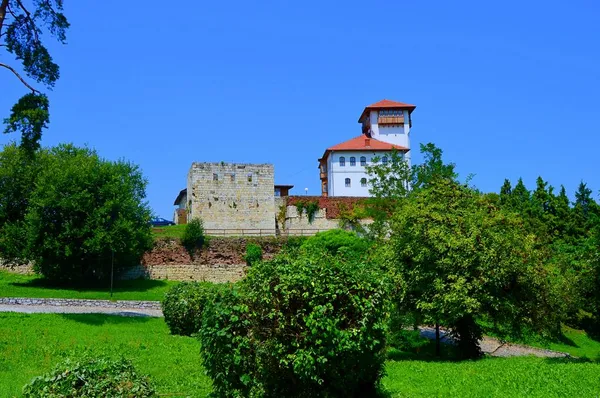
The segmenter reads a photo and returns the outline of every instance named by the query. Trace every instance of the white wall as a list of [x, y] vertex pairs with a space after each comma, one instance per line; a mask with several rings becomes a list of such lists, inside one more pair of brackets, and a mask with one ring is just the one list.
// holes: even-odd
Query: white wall
[[[377, 157], [381, 158], [386, 155], [386, 152], [375, 152], [359, 151], [351, 152], [347, 151], [335, 152], [329, 153], [327, 168], [328, 166], [328, 197], [339, 196], [364, 197], [371, 196], [369, 192], [369, 183], [366, 187], [361, 186], [361, 178], [369, 179], [364, 167], [360, 165], [360, 156], [366, 156], [367, 165], [371, 165], [373, 157]], [[350, 157], [356, 157], [356, 165], [351, 167], [350, 163]], [[345, 184], [345, 178], [351, 178], [351, 186], [346, 188]], [[345, 166], [340, 166], [340, 157], [345, 157]]]
[[404, 120], [407, 122], [402, 126], [379, 126], [378, 121], [378, 111], [371, 110], [370, 114], [370, 118], [372, 134], [372, 138], [385, 142], [405, 147], [410, 149], [410, 144], [409, 135], [410, 131], [409, 118], [409, 114], [408, 110], [404, 110]]

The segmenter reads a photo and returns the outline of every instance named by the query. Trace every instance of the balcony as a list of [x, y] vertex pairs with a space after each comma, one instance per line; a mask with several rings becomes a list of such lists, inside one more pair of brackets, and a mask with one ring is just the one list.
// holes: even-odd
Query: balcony
[[395, 125], [404, 124], [404, 117], [402, 116], [379, 116], [378, 119], [378, 124], [383, 125]]

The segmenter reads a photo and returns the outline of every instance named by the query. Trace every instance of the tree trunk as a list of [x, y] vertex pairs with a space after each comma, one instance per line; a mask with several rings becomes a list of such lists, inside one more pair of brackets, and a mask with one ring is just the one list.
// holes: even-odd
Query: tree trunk
[[436, 322], [435, 327], [436, 346], [436, 356], [440, 358], [441, 350], [440, 343], [441, 345], [440, 339], [440, 335], [439, 324], [440, 323]]
[[0, 4], [0, 34], [1, 36], [3, 24], [5, 19], [7, 7], [8, 7], [8, 1], [10, 0], [2, 0], [2, 2]]

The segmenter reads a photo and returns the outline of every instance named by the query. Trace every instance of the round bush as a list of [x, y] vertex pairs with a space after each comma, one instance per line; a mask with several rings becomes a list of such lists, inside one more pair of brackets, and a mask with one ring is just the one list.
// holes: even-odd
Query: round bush
[[246, 254], [244, 257], [245, 261], [248, 266], [251, 266], [257, 262], [262, 260], [262, 258], [263, 254], [262, 249], [259, 245], [251, 243], [247, 245], [246, 250]]
[[156, 396], [156, 392], [150, 383], [148, 377], [138, 375], [131, 363], [125, 359], [113, 360], [106, 358], [96, 358], [94, 359], [86, 359], [80, 362], [75, 362], [68, 360], [57, 366], [52, 372], [35, 378], [23, 388], [23, 397], [28, 398], [55, 398], [70, 397], [75, 398], [80, 397], [84, 398], [99, 397], [128, 398], [130, 397], [143, 398]]
[[183, 282], [171, 288], [165, 295], [165, 297], [161, 304], [164, 318], [172, 334], [189, 336], [196, 333], [200, 329], [202, 322], [202, 316], [206, 303], [211, 300], [216, 290], [220, 288], [220, 285], [206, 282]]
[[270, 261], [258, 262], [239, 285], [239, 289], [207, 306], [200, 335], [203, 362], [215, 390], [219, 395], [266, 396], [337, 396], [354, 397], [374, 394], [383, 372], [387, 319], [387, 284], [384, 276], [373, 271], [369, 264], [331, 256], [326, 251], [302, 250], [292, 255], [283, 254]]
[[350, 255], [357, 256], [361, 256], [367, 253], [368, 250], [371, 246], [371, 242], [364, 238], [359, 237], [355, 232], [337, 229], [321, 232], [320, 232], [306, 240], [301, 247], [308, 250], [325, 250], [333, 255], [339, 254], [343, 252]]

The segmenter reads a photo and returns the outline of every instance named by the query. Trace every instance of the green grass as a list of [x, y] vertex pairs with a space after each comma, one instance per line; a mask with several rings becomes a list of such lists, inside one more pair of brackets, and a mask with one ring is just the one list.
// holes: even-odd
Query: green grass
[[[71, 288], [48, 286], [45, 282], [43, 278], [35, 275], [21, 275], [0, 271], [0, 297], [24, 297], [47, 298], [92, 299], [110, 299], [110, 286], [103, 287], [77, 288]], [[172, 286], [179, 282], [160, 280], [133, 280], [129, 281], [115, 281], [112, 300], [151, 300], [160, 301], [164, 297], [164, 293]]]
[[153, 227], [152, 232], [155, 239], [168, 238], [173, 238], [180, 239], [184, 232], [186, 226], [184, 223], [179, 225], [159, 227]]
[[600, 364], [591, 362], [581, 362], [530, 357], [521, 357], [517, 358], [487, 358], [476, 361], [453, 362], [449, 361], [432, 362], [413, 360], [391, 361], [386, 365], [387, 375], [384, 380], [384, 385], [392, 397], [421, 397], [425, 396], [446, 397], [560, 397], [564, 396], [593, 397], [600, 395]]
[[521, 343], [537, 347], [568, 353], [573, 356], [581, 358], [586, 358], [594, 360], [600, 360], [600, 341], [597, 341], [588, 336], [584, 331], [574, 329], [567, 326], [563, 326], [563, 335], [560, 339], [560, 341], [542, 341], [534, 339], [524, 339]]
[[204, 397], [209, 393], [211, 384], [200, 365], [199, 344], [195, 339], [187, 337], [171, 336], [162, 318], [136, 318], [89, 314], [22, 314], [0, 313], [0, 388], [0, 398], [18, 396], [23, 386], [36, 376], [49, 371], [59, 362], [68, 357], [77, 358], [86, 353], [93, 355], [105, 355], [115, 358], [122, 356], [131, 360], [139, 372], [150, 375], [160, 394], [176, 394], [169, 397]]
[[[162, 318], [124, 318], [106, 315], [17, 314], [0, 313], [0, 393], [2, 398], [18, 396], [23, 385], [35, 376], [51, 370], [54, 365], [67, 357], [76, 358], [84, 354], [129, 358], [141, 373], [149, 374], [161, 395], [172, 397], [205, 397], [210, 391], [210, 381], [204, 374], [199, 358], [199, 343], [191, 337], [170, 336]], [[590, 361], [559, 360], [528, 357], [520, 358], [487, 358], [482, 360], [458, 362], [445, 360], [439, 361], [398, 355], [386, 364], [387, 374], [382, 383], [391, 397], [447, 396], [454, 397], [528, 397], [597, 396], [600, 392], [600, 364]]]

